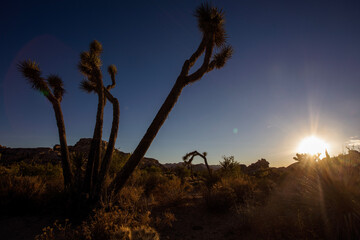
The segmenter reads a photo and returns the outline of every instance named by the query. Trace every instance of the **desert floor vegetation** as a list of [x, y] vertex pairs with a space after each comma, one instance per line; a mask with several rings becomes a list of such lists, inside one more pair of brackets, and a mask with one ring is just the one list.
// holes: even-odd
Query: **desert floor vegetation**
[[[221, 168], [209, 174], [206, 168], [191, 174], [186, 164], [170, 169], [154, 166], [138, 167], [121, 192], [103, 197], [101, 201], [101, 207], [95, 209], [86, 217], [80, 218], [71, 214], [73, 206], [68, 204], [66, 193], [62, 186], [62, 171], [59, 165], [28, 160], [20, 163], [1, 165], [1, 174], [0, 195], [2, 232], [7, 239], [190, 239], [355, 239], [359, 237], [360, 215], [360, 204], [359, 173], [360, 153], [352, 150], [347, 154], [321, 159], [306, 155], [297, 155], [295, 163], [286, 168], [271, 168], [263, 159], [247, 167], [240, 164], [231, 157], [226, 157], [220, 162]], [[111, 173], [126, 160], [128, 156], [115, 158], [110, 170]], [[15, 222], [18, 229], [8, 225]]]

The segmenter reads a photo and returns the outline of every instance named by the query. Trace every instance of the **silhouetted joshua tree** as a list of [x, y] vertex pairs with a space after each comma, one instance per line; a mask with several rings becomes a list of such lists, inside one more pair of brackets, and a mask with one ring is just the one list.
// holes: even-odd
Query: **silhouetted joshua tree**
[[[155, 117], [135, 150], [120, 172], [116, 176], [111, 185], [112, 189], [116, 192], [122, 189], [127, 180], [147, 151], [170, 112], [177, 101], [184, 87], [201, 79], [204, 74], [211, 71], [215, 68], [221, 69], [231, 56], [233, 51], [231, 46], [226, 44], [226, 33], [224, 27], [224, 15], [222, 11], [207, 4], [203, 4], [196, 9], [195, 15], [198, 20], [198, 26], [202, 34], [202, 39], [198, 48], [184, 63], [181, 71], [172, 89]], [[204, 54], [204, 59], [202, 64], [197, 70], [192, 73], [188, 73], [202, 54]], [[220, 48], [220, 52], [213, 54], [214, 48]]]
[[[101, 64], [100, 55], [102, 51], [102, 45], [96, 40], [90, 44], [90, 51], [81, 53], [78, 67], [80, 71], [87, 79], [82, 81], [81, 88], [87, 92], [93, 92], [98, 94], [98, 106], [94, 133], [90, 148], [84, 182], [84, 192], [89, 193], [92, 199], [99, 199], [106, 175], [108, 171], [112, 157], [117, 136], [120, 112], [118, 100], [110, 93], [110, 89], [114, 88], [116, 84], [115, 77], [117, 70], [113, 64], [108, 67], [108, 72], [111, 78], [112, 84], [104, 87], [100, 68]], [[113, 119], [111, 131], [107, 148], [103, 159], [101, 162], [101, 146], [103, 122], [103, 115], [106, 98], [113, 104]]]
[[[198, 151], [195, 151], [188, 153], [183, 157], [184, 163], [191, 166], [193, 160], [195, 156], [200, 156], [204, 161], [209, 174], [210, 179], [212, 176], [211, 170], [208, 164], [206, 156], [207, 156], [207, 153], [205, 152], [202, 154], [201, 155]], [[191, 174], [193, 174], [192, 171], [192, 166], [191, 169]]]
[[63, 95], [65, 91], [63, 87], [63, 83], [61, 79], [56, 75], [49, 75], [46, 79], [41, 76], [41, 72], [39, 67], [37, 63], [30, 60], [26, 60], [19, 63], [18, 66], [19, 70], [23, 75], [27, 79], [28, 79], [33, 89], [40, 91], [50, 102], [52, 104], [55, 114], [58, 129], [60, 144], [63, 174], [64, 178], [64, 185], [66, 189], [71, 186], [73, 179], [73, 175], [71, 169], [71, 165], [67, 143], [66, 139], [66, 135], [65, 126], [60, 103], [61, 103]]
[[[84, 187], [83, 192], [89, 194], [89, 199], [95, 202], [100, 199], [100, 195], [104, 189], [104, 182], [111, 162], [117, 136], [120, 112], [118, 100], [109, 91], [116, 86], [115, 76], [118, 71], [114, 65], [108, 66], [108, 72], [111, 78], [111, 84], [104, 88], [100, 66], [101, 66], [100, 55], [102, 51], [102, 45], [97, 41], [93, 41], [90, 45], [90, 51], [81, 53], [78, 67], [81, 72], [87, 79], [82, 81], [81, 86], [84, 91], [97, 93], [99, 99], [94, 133], [89, 152], [84, 179]], [[46, 80], [41, 77], [41, 73], [39, 67], [35, 62], [29, 60], [19, 63], [19, 69], [30, 82], [33, 88], [42, 92], [52, 104], [55, 112], [59, 132], [64, 180], [64, 185], [69, 188], [73, 182], [73, 177], [68, 148], [66, 141], [65, 127], [60, 105], [64, 91], [62, 80], [57, 75], [50, 75]], [[101, 162], [101, 143], [103, 123], [103, 114], [106, 99], [112, 103], [113, 107], [113, 118], [111, 132], [105, 154]], [[49, 86], [53, 89], [51, 92]]]
[[97, 94], [98, 96], [98, 105], [97, 109], [96, 122], [88, 156], [88, 161], [85, 174], [84, 185], [84, 191], [90, 193], [91, 188], [97, 177], [97, 172], [99, 163], [101, 156], [101, 148], [103, 120], [104, 106], [105, 102], [101, 69], [100, 68], [102, 63], [100, 57], [102, 50], [102, 45], [97, 41], [93, 41], [90, 45], [89, 51], [82, 52], [80, 55], [80, 61], [78, 67], [80, 71], [87, 79], [82, 82], [82, 88], [86, 90], [85, 86], [92, 86]]

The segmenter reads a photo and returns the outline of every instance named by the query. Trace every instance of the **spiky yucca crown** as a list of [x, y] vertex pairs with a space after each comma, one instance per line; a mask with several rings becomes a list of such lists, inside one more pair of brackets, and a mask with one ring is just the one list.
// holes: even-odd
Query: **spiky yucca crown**
[[102, 64], [100, 57], [100, 56], [102, 52], [102, 47], [101, 43], [96, 40], [95, 40], [90, 44], [89, 49], [89, 51], [82, 52], [80, 55], [80, 60], [78, 66], [78, 68], [82, 74], [86, 77], [91, 81], [95, 81], [92, 78], [93, 74], [94, 76], [95, 71], [99, 71]]
[[[80, 60], [78, 66], [79, 71], [88, 79], [85, 79], [81, 82], [80, 87], [83, 90], [89, 93], [97, 92], [97, 86], [96, 81], [98, 80], [96, 75], [101, 75], [101, 71], [100, 68], [102, 64], [100, 57], [103, 49], [101, 43], [95, 40], [89, 45], [89, 51], [85, 51], [80, 54]], [[108, 68], [108, 72], [111, 78], [112, 84], [108, 86], [109, 89], [115, 86], [115, 76], [117, 72], [117, 69], [115, 65], [110, 65]]]
[[47, 81], [50, 86], [52, 89], [55, 97], [61, 101], [63, 96], [65, 92], [65, 90], [63, 86], [63, 83], [61, 79], [58, 75], [53, 74], [48, 76]]
[[111, 64], [108, 68], [108, 72], [110, 75], [111, 76], [116, 75], [117, 74], [117, 70], [116, 66], [112, 64], [112, 66]]
[[41, 71], [38, 64], [34, 61], [30, 60], [26, 60], [21, 62], [18, 64], [18, 69], [29, 82], [31, 84], [32, 88], [41, 92], [46, 96], [49, 96], [50, 90], [48, 86], [49, 84], [53, 92], [54, 95], [57, 100], [61, 101], [63, 96], [65, 92], [63, 85], [63, 82], [59, 76], [53, 74], [48, 76], [47, 81], [45, 81], [45, 79], [41, 77]]
[[226, 45], [222, 47], [219, 53], [216, 53], [213, 58], [213, 62], [212, 62], [215, 68], [219, 69], [223, 67], [228, 59], [230, 59], [233, 53], [233, 49], [230, 45]]
[[224, 27], [225, 21], [224, 17], [224, 13], [221, 9], [211, 6], [207, 3], [203, 3], [196, 9], [195, 14], [198, 20], [198, 26], [200, 30], [203, 34], [205, 40], [207, 37], [207, 41], [214, 41], [215, 46], [218, 48], [218, 53], [214, 54], [209, 64], [207, 71], [208, 72], [215, 68], [219, 69], [223, 67], [227, 61], [227, 60], [231, 58], [233, 51], [232, 47], [226, 43], [226, 32]]
[[210, 6], [208, 3], [202, 3], [196, 10], [194, 15], [197, 17], [198, 21], [198, 26], [200, 30], [204, 35], [213, 34], [214, 34], [214, 38], [215, 43], [218, 47], [222, 45], [226, 42], [226, 33], [224, 27], [225, 20], [224, 19], [224, 14], [222, 10], [215, 7]]

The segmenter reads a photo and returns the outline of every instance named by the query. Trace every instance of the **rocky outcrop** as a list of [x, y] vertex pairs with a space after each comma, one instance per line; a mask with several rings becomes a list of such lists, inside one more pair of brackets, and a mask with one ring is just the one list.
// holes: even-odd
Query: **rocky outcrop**
[[141, 169], [149, 168], [153, 166], [159, 168], [163, 170], [165, 170], [167, 169], [163, 166], [165, 165], [160, 164], [159, 161], [153, 158], [145, 158], [147, 157], [143, 158], [140, 162], [138, 167]]
[[42, 148], [0, 148], [0, 152], [1, 156], [0, 161], [2, 165], [8, 165], [13, 163], [27, 160], [31, 160], [39, 163], [46, 162], [54, 162], [52, 163], [59, 162], [61, 159], [60, 152], [54, 150], [50, 148], [44, 148], [40, 147]]
[[[81, 153], [88, 154], [88, 153], [90, 149], [92, 139], [90, 138], [82, 138], [73, 146], [69, 146], [69, 151], [72, 152], [76, 152]], [[102, 146], [101, 144], [102, 151], [105, 151], [108, 144], [106, 141], [102, 141]], [[115, 149], [115, 151], [119, 151], [117, 150]]]
[[[53, 148], [11, 148], [5, 147], [0, 145], [0, 165], [7, 165], [18, 162], [23, 161], [34, 161], [38, 163], [46, 163], [44, 162], [59, 163], [61, 160], [60, 147], [57, 143]], [[82, 138], [73, 146], [69, 146], [69, 153], [81, 153], [87, 156], [90, 148], [92, 138]], [[159, 167], [157, 168], [165, 169], [162, 164], [159, 163], [159, 161], [153, 158], [148, 158], [144, 157], [139, 164], [140, 169], [148, 168], [152, 166]], [[130, 153], [125, 153], [114, 148], [114, 156], [122, 157], [126, 157]], [[108, 143], [106, 141], [102, 141], [102, 150], [105, 151]]]

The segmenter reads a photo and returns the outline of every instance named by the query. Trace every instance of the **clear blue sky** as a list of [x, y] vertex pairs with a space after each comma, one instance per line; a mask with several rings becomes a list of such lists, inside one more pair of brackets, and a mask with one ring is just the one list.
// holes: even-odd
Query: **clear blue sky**
[[[208, 152], [210, 163], [217, 164], [223, 155], [234, 155], [237, 161], [247, 164], [265, 157], [273, 167], [291, 164], [301, 138], [315, 134], [331, 144], [330, 155], [339, 154], [350, 141], [355, 144], [360, 142], [360, 1], [338, 1], [306, 0], [292, 1], [244, 0], [239, 1], [210, 1], [225, 11], [228, 41], [235, 48], [234, 56], [224, 68], [207, 74], [198, 82], [185, 88], [177, 103], [148, 151], [147, 156], [156, 158], [163, 162], [179, 162], [185, 153], [195, 150]], [[55, 73], [62, 77], [67, 91], [62, 103], [69, 146], [75, 144], [80, 137], [92, 137], [98, 97], [79, 91], [79, 84], [82, 78], [76, 67], [80, 52], [88, 49], [89, 42], [96, 39], [102, 43], [104, 51], [102, 57], [105, 69], [110, 63], [118, 67], [117, 86], [112, 92], [119, 99], [121, 112], [120, 125], [116, 147], [126, 152], [132, 152], [143, 135], [174, 83], [183, 63], [195, 50], [201, 39], [193, 12], [202, 1], [184, 0], [164, 1], [30, 1], [4, 1], [0, 10], [0, 144], [11, 147], [53, 146], [59, 142], [53, 108], [41, 94], [31, 89], [24, 78], [16, 71], [16, 64], [21, 60], [31, 58], [39, 63], [44, 75]], [[105, 113], [104, 140], [108, 138], [111, 125], [112, 111], [108, 103]], [[109, 77], [105, 74], [104, 82], [110, 82]]]

